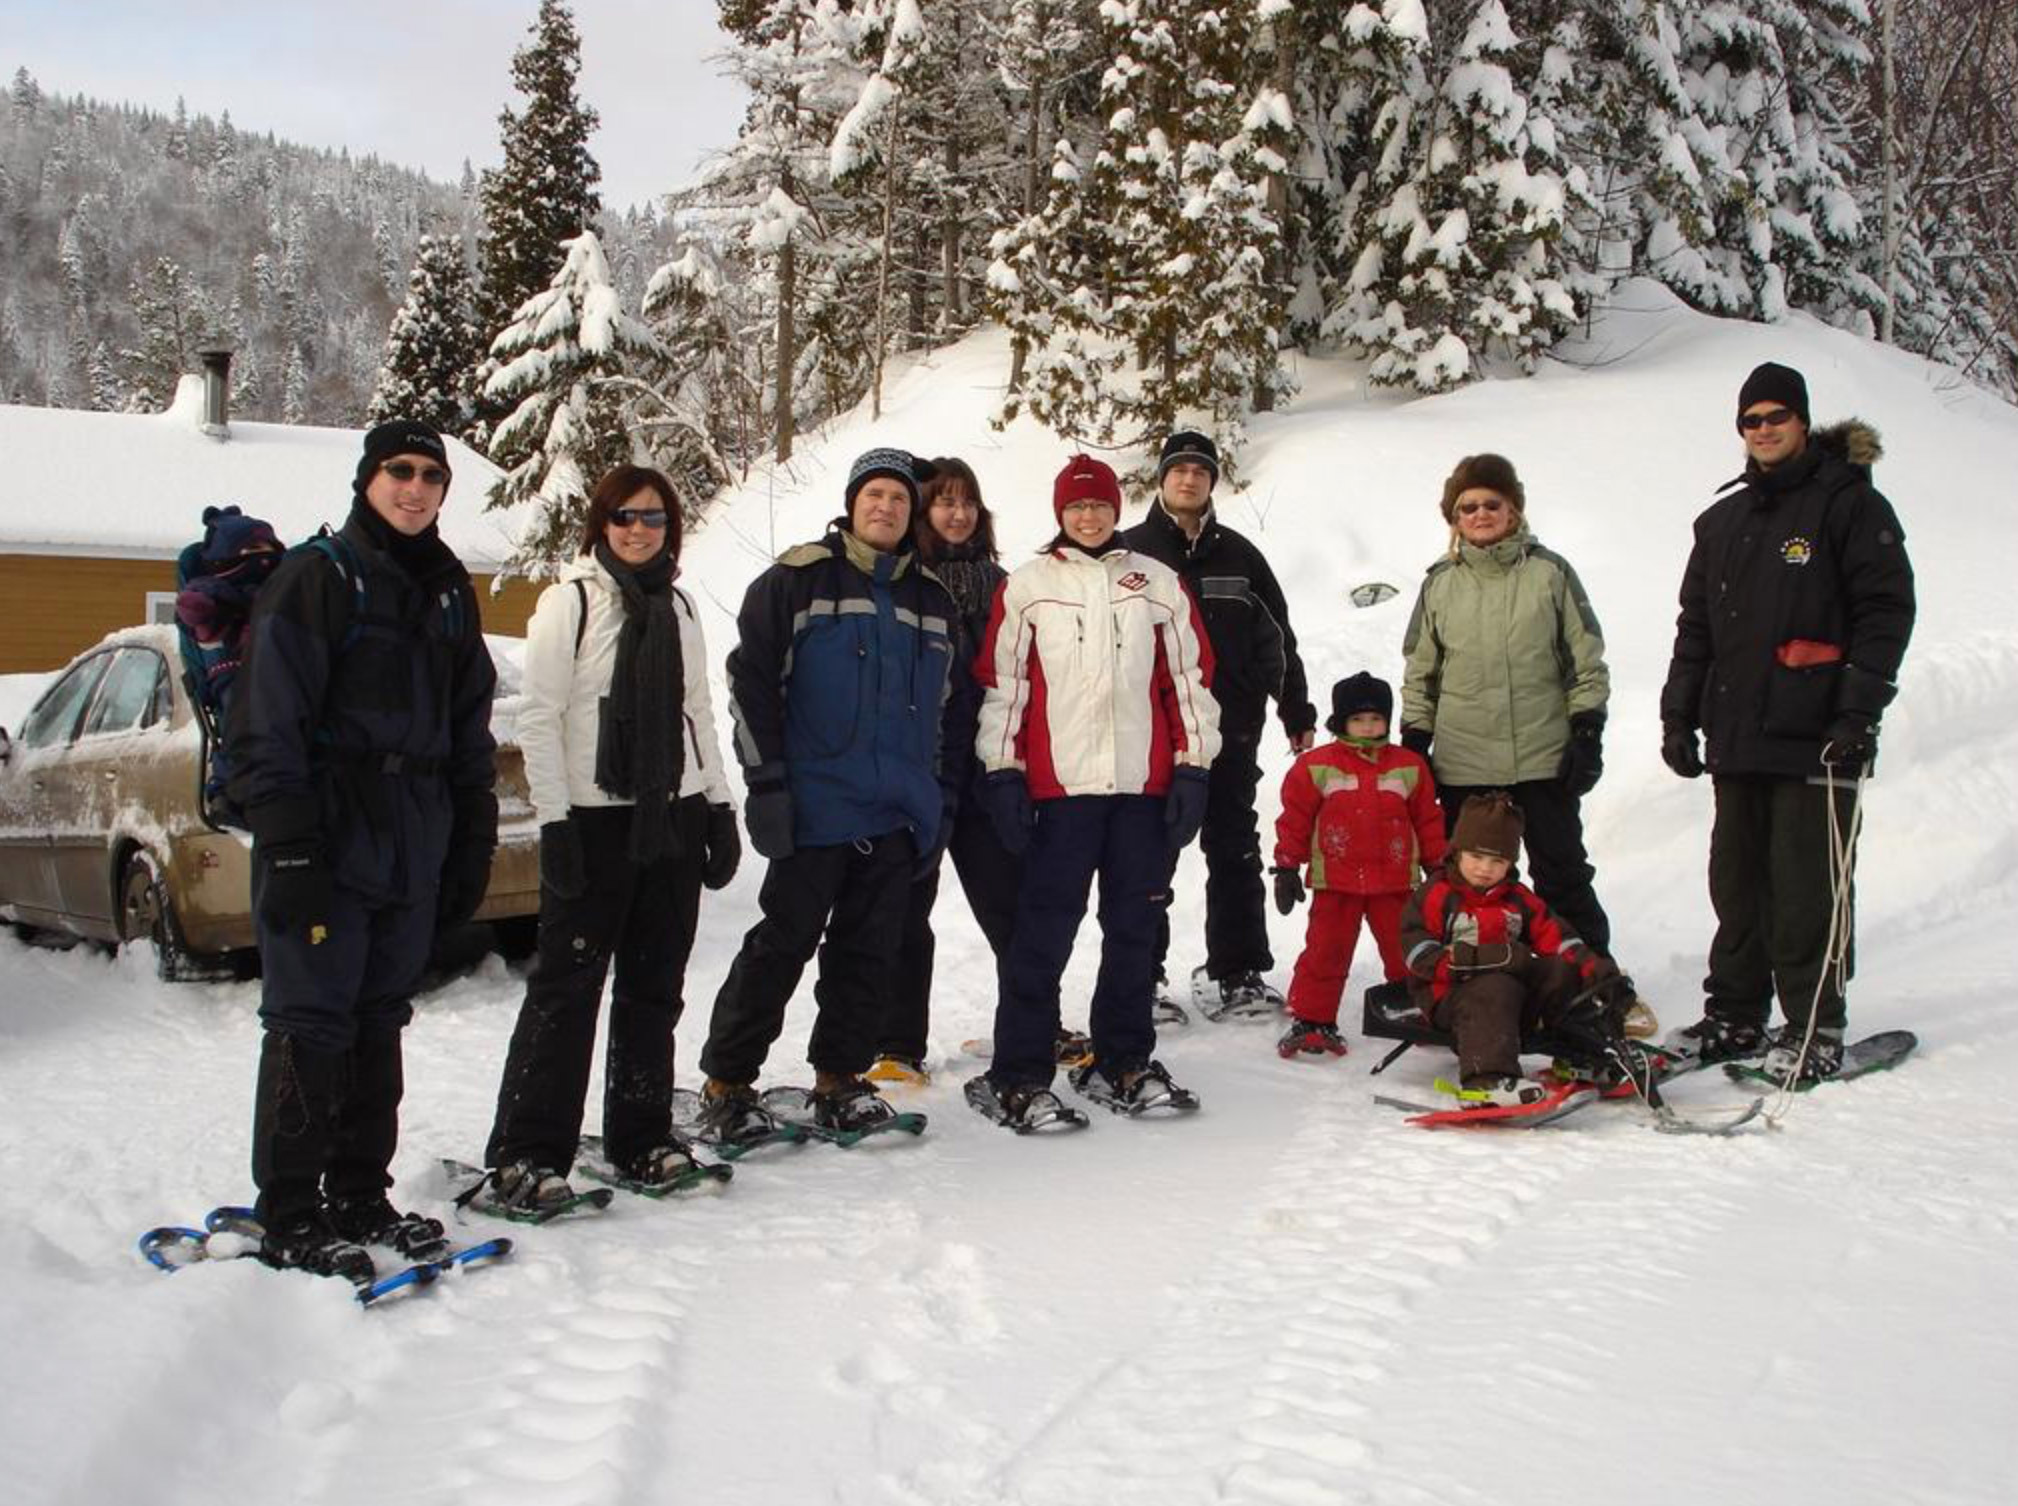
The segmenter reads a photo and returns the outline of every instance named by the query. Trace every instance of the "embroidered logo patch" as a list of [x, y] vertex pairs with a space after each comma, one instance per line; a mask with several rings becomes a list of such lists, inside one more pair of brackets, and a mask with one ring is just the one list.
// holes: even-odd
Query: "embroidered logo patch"
[[1784, 563], [1794, 566], [1805, 566], [1810, 563], [1813, 556], [1813, 548], [1809, 540], [1799, 536], [1789, 537], [1782, 545], [1780, 552]]
[[1145, 573], [1136, 570], [1120, 578], [1116, 583], [1119, 587], [1132, 591], [1140, 591], [1147, 585], [1149, 579]]

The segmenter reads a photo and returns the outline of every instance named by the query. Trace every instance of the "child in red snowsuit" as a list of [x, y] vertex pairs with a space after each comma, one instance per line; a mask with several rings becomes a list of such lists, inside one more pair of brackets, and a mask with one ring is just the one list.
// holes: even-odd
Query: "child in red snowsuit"
[[1387, 683], [1363, 671], [1334, 685], [1327, 729], [1338, 740], [1301, 755], [1285, 778], [1276, 830], [1274, 881], [1277, 910], [1288, 916], [1305, 894], [1299, 870], [1308, 865], [1312, 907], [1303, 951], [1297, 962], [1287, 1002], [1293, 1021], [1277, 1045], [1280, 1055], [1343, 1055], [1347, 1048], [1335, 1025], [1362, 918], [1371, 930], [1389, 982], [1408, 976], [1400, 943], [1401, 914], [1418, 871], [1442, 861], [1447, 843], [1430, 767], [1419, 754], [1387, 742], [1394, 693]]
[[1610, 960], [1590, 949], [1512, 873], [1524, 824], [1522, 813], [1503, 791], [1467, 798], [1451, 834], [1446, 861], [1408, 899], [1401, 925], [1412, 995], [1431, 1024], [1455, 1035], [1463, 1095], [1474, 1105], [1515, 1105], [1538, 1101], [1548, 1090], [1520, 1075], [1520, 1048], [1524, 1029], [1545, 1028], [1596, 1062], [1619, 1041], [1618, 1008], [1584, 992], [1587, 986], [1619, 975]]

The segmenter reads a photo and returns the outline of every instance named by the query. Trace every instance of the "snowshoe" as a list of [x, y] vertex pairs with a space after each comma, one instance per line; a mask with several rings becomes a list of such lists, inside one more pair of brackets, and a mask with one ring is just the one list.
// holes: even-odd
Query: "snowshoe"
[[872, 1064], [865, 1075], [870, 1082], [891, 1087], [925, 1087], [930, 1085], [931, 1076], [920, 1059], [894, 1055], [882, 1055]]
[[605, 1187], [579, 1193], [559, 1171], [522, 1159], [487, 1172], [455, 1162], [443, 1163], [450, 1176], [461, 1179], [473, 1175], [478, 1179], [455, 1199], [457, 1207], [521, 1223], [541, 1225], [579, 1211], [599, 1211], [609, 1206], [615, 1195]]
[[698, 1160], [689, 1144], [677, 1136], [620, 1166], [609, 1159], [601, 1137], [585, 1136], [581, 1138], [576, 1167], [586, 1177], [643, 1197], [660, 1198], [689, 1189], [729, 1181], [733, 1174], [730, 1166]]
[[[1463, 1100], [1473, 1092], [1482, 1096], [1455, 1108], [1441, 1108], [1377, 1094], [1376, 1103], [1409, 1112], [1408, 1124], [1426, 1128], [1445, 1127], [1527, 1129], [1540, 1127], [1599, 1101], [1601, 1096], [1584, 1083], [1567, 1083], [1552, 1090], [1528, 1082], [1527, 1087], [1540, 1089], [1540, 1096], [1526, 1102], [1496, 1103], [1483, 1100], [1487, 1089], [1465, 1089], [1439, 1078], [1434, 1085], [1437, 1091]], [[1517, 1100], [1523, 1096], [1520, 1087], [1505, 1087], [1505, 1083], [1520, 1084], [1521, 1079], [1494, 1079], [1499, 1091]]]
[[1761, 1064], [1761, 1071], [1776, 1079], [1783, 1080], [1797, 1076], [1798, 1082], [1809, 1085], [1836, 1076], [1843, 1066], [1844, 1031], [1817, 1026], [1810, 1040], [1807, 1028], [1789, 1023], [1773, 1033], [1769, 1048]]
[[444, 1224], [439, 1221], [416, 1213], [401, 1213], [383, 1196], [328, 1200], [325, 1211], [329, 1224], [340, 1236], [360, 1245], [373, 1245], [391, 1249], [412, 1263], [436, 1260], [447, 1254], [451, 1247]]
[[[1825, 1083], [1849, 1081], [1872, 1072], [1888, 1070], [1903, 1061], [1917, 1046], [1917, 1037], [1910, 1031], [1897, 1030], [1877, 1033], [1842, 1048], [1836, 1071], [1826, 1076], [1811, 1076], [1805, 1064], [1798, 1080], [1792, 1084], [1794, 1091], [1804, 1092]], [[1757, 1083], [1776, 1088], [1785, 1085], [1785, 1072], [1775, 1076], [1764, 1063], [1731, 1063], [1725, 1065], [1725, 1072], [1735, 1080]], [[1817, 1029], [1817, 1043], [1810, 1043], [1809, 1054], [1811, 1061], [1823, 1031]], [[1801, 1033], [1795, 1033], [1794, 1043], [1797, 1048]]]
[[847, 1078], [823, 1092], [785, 1085], [766, 1090], [760, 1098], [762, 1108], [800, 1135], [849, 1149], [872, 1135], [901, 1130], [914, 1135], [922, 1133], [928, 1121], [924, 1113], [896, 1111], [865, 1080]]
[[1267, 1019], [1284, 1008], [1283, 996], [1264, 982], [1256, 971], [1242, 971], [1221, 979], [1213, 979], [1204, 965], [1193, 970], [1191, 981], [1193, 1005], [1211, 1021]]
[[1094, 1061], [1070, 1072], [1069, 1079], [1076, 1092], [1115, 1113], [1132, 1118], [1151, 1114], [1178, 1115], [1196, 1111], [1202, 1105], [1195, 1094], [1174, 1084], [1165, 1068], [1156, 1061], [1118, 1067], [1111, 1077]]
[[1294, 1059], [1299, 1056], [1324, 1056], [1339, 1057], [1347, 1054], [1347, 1044], [1334, 1024], [1295, 1019], [1277, 1042], [1278, 1055], [1286, 1059]]
[[1152, 1001], [1152, 1020], [1157, 1027], [1171, 1026], [1182, 1027], [1191, 1024], [1190, 1014], [1176, 1002], [1171, 992], [1167, 975], [1160, 969], [1156, 976]]
[[[265, 1228], [259, 1228], [258, 1259], [275, 1269], [298, 1269], [323, 1277], [341, 1277], [362, 1288], [376, 1280], [375, 1263], [360, 1244], [336, 1232], [320, 1209]], [[252, 1229], [239, 1229], [222, 1223], [210, 1233], [241, 1232], [250, 1234]]]
[[1090, 1035], [1061, 1027], [1056, 1040], [1054, 1058], [1059, 1067], [1071, 1068], [1082, 1065], [1092, 1058], [1092, 1045]]
[[1705, 1065], [1726, 1061], [1744, 1060], [1760, 1056], [1768, 1047], [1764, 1031], [1758, 1026], [1735, 1023], [1707, 1013], [1703, 1019], [1692, 1025], [1670, 1033], [1662, 1043], [1665, 1050]]
[[1516, 1076], [1496, 1076], [1468, 1079], [1461, 1086], [1453, 1088], [1447, 1082], [1439, 1080], [1438, 1089], [1451, 1092], [1459, 1101], [1460, 1106], [1467, 1109], [1525, 1107], [1540, 1103], [1552, 1096], [1553, 1090], [1534, 1080]]
[[761, 1101], [753, 1086], [721, 1083], [711, 1079], [706, 1090], [699, 1094], [687, 1089], [675, 1090], [673, 1111], [675, 1123], [681, 1130], [714, 1151], [722, 1160], [731, 1161], [770, 1144], [801, 1144], [808, 1136], [799, 1124], [785, 1122]]
[[1086, 1127], [1090, 1121], [1083, 1112], [1065, 1105], [1047, 1088], [1029, 1084], [999, 1090], [985, 1073], [968, 1080], [963, 1089], [967, 1104], [985, 1117], [1019, 1135], [1053, 1131], [1069, 1131]]

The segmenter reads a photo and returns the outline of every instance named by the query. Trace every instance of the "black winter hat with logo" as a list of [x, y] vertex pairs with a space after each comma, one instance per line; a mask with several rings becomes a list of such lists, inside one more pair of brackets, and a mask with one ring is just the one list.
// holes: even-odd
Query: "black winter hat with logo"
[[[404, 455], [424, 457], [437, 463], [452, 476], [452, 468], [443, 438], [434, 427], [418, 420], [396, 419], [379, 424], [366, 433], [361, 457], [353, 484], [354, 494], [361, 503], [364, 499], [366, 487], [383, 464]], [[444, 496], [448, 486], [444, 482]]]
[[1215, 487], [1220, 475], [1219, 453], [1213, 440], [1200, 432], [1187, 430], [1172, 433], [1162, 444], [1157, 471], [1159, 486], [1168, 472], [1175, 464], [1186, 463], [1201, 465], [1209, 471]]

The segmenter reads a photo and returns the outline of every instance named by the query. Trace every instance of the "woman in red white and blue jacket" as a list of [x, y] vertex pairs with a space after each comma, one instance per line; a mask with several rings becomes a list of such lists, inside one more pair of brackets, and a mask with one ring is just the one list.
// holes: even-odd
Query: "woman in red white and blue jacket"
[[1007, 847], [1026, 859], [1014, 938], [1002, 964], [993, 1063], [985, 1083], [1010, 1119], [1020, 1120], [1032, 1094], [1047, 1091], [1054, 1074], [1060, 982], [1097, 873], [1101, 884], [1102, 960], [1090, 1013], [1094, 1061], [1073, 1077], [1082, 1090], [1134, 1104], [1172, 1092], [1167, 1074], [1153, 1060], [1152, 1000], [1157, 904], [1167, 890], [1177, 853], [1196, 835], [1204, 815], [1208, 770], [1219, 745], [1218, 710], [1210, 692], [1211, 654], [1198, 610], [1175, 571], [1122, 545], [1115, 532], [1121, 498], [1114, 471], [1084, 455], [1072, 458], [1053, 484], [1059, 534], [1038, 557], [1014, 571], [998, 592], [974, 669], [984, 695], [976, 753], [985, 771], [983, 797]]

